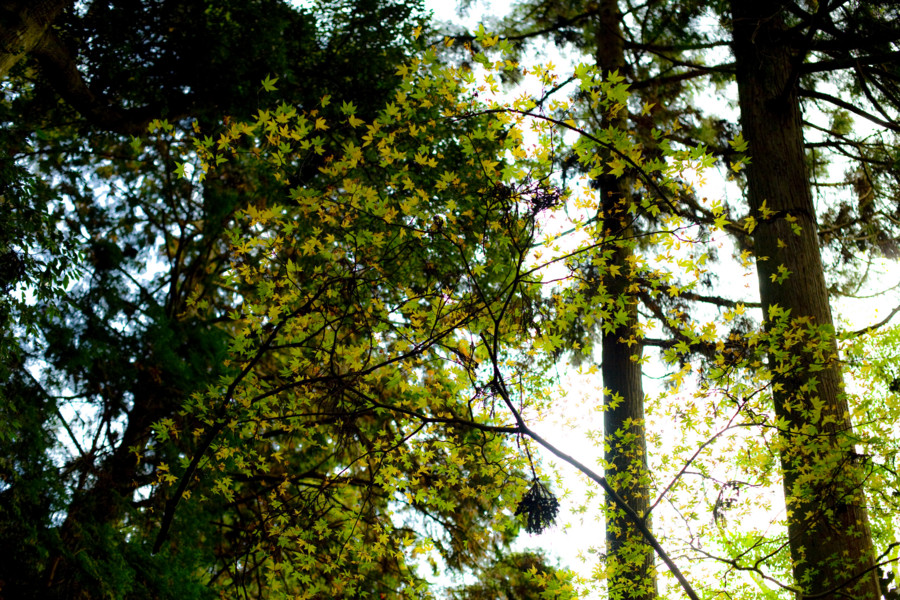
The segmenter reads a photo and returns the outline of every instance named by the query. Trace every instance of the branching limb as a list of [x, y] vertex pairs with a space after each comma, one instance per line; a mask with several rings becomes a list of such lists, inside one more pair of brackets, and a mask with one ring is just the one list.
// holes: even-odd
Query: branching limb
[[821, 100], [831, 103], [885, 128], [895, 132], [900, 132], [900, 126], [896, 123], [883, 120], [868, 112], [861, 109], [855, 105], [828, 94], [813, 90], [798, 88], [799, 96], [803, 97]]
[[854, 337], [858, 337], [880, 328], [890, 322], [897, 313], [900, 312], [900, 306], [896, 306], [891, 311], [884, 319], [874, 324], [858, 330], [849, 333], [850, 336]]

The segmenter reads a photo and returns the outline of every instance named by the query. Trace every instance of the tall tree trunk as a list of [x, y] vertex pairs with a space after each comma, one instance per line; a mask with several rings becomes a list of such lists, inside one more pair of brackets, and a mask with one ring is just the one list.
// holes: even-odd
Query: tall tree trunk
[[[603, 284], [615, 305], [607, 307], [612, 318], [624, 311], [627, 319], [611, 332], [604, 323], [601, 346], [604, 393], [604, 417], [606, 476], [610, 483], [635, 512], [648, 518], [649, 496], [641, 364], [642, 346], [636, 337], [637, 307], [635, 294], [629, 293], [633, 237], [628, 210], [632, 194], [632, 182], [629, 178], [603, 174], [598, 181], [601, 198], [602, 224], [604, 235], [612, 235], [619, 239], [609, 264], [619, 267], [618, 275], [604, 276]], [[653, 552], [640, 533], [610, 507], [607, 512], [606, 533], [608, 560], [611, 567], [609, 582], [610, 597], [637, 600], [646, 600], [657, 597], [657, 588], [653, 560]], [[621, 30], [621, 16], [617, 0], [601, 0], [596, 33], [596, 63], [604, 74], [625, 68], [624, 41]], [[628, 127], [628, 109], [623, 107], [615, 113], [604, 115], [604, 125], [624, 129]]]
[[[821, 600], [844, 598], [876, 600], [880, 597], [874, 565], [874, 552], [858, 467], [847, 434], [851, 426], [835, 342], [833, 325], [818, 243], [816, 220], [807, 171], [796, 76], [797, 60], [788, 43], [789, 34], [782, 18], [783, 3], [772, 0], [732, 0], [733, 38], [743, 134], [749, 143], [748, 196], [751, 213], [759, 222], [753, 233], [761, 295], [768, 333], [778, 342], [769, 355], [776, 415], [782, 430], [779, 450], [783, 470], [791, 554], [795, 579], [805, 595], [814, 595]], [[789, 311], [787, 318], [777, 318], [778, 309]]]

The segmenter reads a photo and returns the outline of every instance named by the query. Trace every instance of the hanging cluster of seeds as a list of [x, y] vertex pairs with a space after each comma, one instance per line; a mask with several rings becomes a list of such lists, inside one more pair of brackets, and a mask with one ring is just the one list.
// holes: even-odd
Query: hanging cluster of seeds
[[559, 503], [553, 494], [539, 481], [535, 480], [518, 505], [515, 515], [525, 514], [527, 519], [526, 526], [526, 532], [534, 534], [541, 533], [547, 528], [554, 525], [559, 508]]

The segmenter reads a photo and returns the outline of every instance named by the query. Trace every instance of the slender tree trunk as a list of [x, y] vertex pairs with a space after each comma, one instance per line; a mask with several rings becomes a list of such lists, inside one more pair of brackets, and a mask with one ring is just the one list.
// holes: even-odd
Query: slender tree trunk
[[[877, 600], [880, 596], [873, 558], [874, 553], [859, 470], [848, 435], [851, 425], [837, 354], [831, 313], [817, 238], [817, 226], [807, 172], [795, 68], [798, 63], [788, 43], [788, 32], [782, 18], [783, 3], [771, 0], [732, 0], [733, 38], [743, 133], [749, 143], [748, 196], [751, 214], [759, 221], [753, 233], [762, 302], [769, 334], [776, 343], [769, 352], [769, 367], [772, 372], [775, 412], [782, 431], [779, 448], [784, 477], [791, 554], [797, 587], [821, 600], [845, 598]], [[779, 319], [778, 310], [791, 311]]]
[[49, 555], [45, 598], [92, 598], [92, 590], [102, 589], [102, 581], [96, 578], [100, 575], [85, 567], [85, 562], [78, 560], [78, 555], [85, 554], [102, 565], [111, 560], [109, 553], [118, 550], [113, 542], [102, 539], [103, 527], [119, 525], [128, 511], [128, 506], [133, 497], [139, 464], [132, 447], [143, 448], [149, 438], [153, 423], [174, 411], [172, 398], [181, 397], [177, 392], [152, 379], [148, 373], [140, 372], [134, 390], [134, 406], [128, 416], [128, 422], [115, 451], [93, 470], [93, 481], [90, 488], [76, 493], [67, 507], [65, 519], [59, 529], [61, 545]]
[[[619, 239], [609, 264], [619, 267], [618, 275], [604, 276], [603, 285], [616, 305], [607, 307], [611, 319], [624, 312], [626, 319], [610, 332], [604, 323], [601, 343], [602, 373], [604, 388], [604, 415], [606, 478], [635, 512], [648, 518], [649, 496], [641, 364], [642, 346], [636, 337], [637, 317], [636, 295], [629, 293], [631, 274], [630, 270], [633, 238], [628, 209], [632, 194], [632, 181], [626, 177], [603, 175], [598, 180], [601, 197], [602, 224], [605, 236], [612, 235]], [[611, 568], [609, 583], [609, 597], [635, 600], [646, 600], [657, 597], [653, 552], [640, 533], [610, 506], [606, 523], [607, 559]], [[596, 33], [597, 46], [596, 63], [604, 74], [617, 70], [623, 70], [625, 65], [621, 18], [617, 0], [601, 0]], [[628, 125], [628, 110], [624, 107], [616, 113], [604, 115], [604, 125], [625, 129]]]

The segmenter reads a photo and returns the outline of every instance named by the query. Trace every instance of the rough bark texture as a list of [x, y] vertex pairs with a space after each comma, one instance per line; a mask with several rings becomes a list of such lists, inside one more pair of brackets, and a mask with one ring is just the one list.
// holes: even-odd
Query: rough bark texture
[[67, 0], [7, 0], [0, 3], [0, 77], [5, 77], [8, 72], [38, 44], [50, 28], [50, 24], [71, 2]]
[[[624, 310], [628, 317], [613, 331], [604, 330], [601, 347], [605, 410], [604, 414], [606, 476], [610, 483], [636, 513], [648, 517], [649, 502], [641, 363], [642, 347], [636, 338], [637, 314], [636, 296], [629, 292], [632, 229], [630, 223], [632, 217], [627, 211], [632, 196], [632, 183], [628, 178], [603, 175], [598, 180], [601, 197], [602, 222], [605, 235], [611, 235], [623, 241], [614, 251], [610, 264], [620, 267], [619, 275], [603, 277], [603, 285], [616, 306], [609, 308], [612, 316]], [[637, 530], [630, 526], [622, 516], [614, 516], [610, 507], [606, 525], [608, 560], [613, 567], [609, 581], [610, 597], [643, 600], [655, 598], [657, 593], [652, 550]], [[596, 65], [605, 73], [623, 69], [625, 63], [620, 11], [616, 0], [604, 0], [598, 9]], [[604, 125], [625, 129], [628, 125], [628, 110], [624, 108], [613, 115], [606, 115]]]
[[[780, 448], [788, 513], [788, 527], [795, 579], [804, 596], [814, 595], [821, 600], [853, 597], [860, 600], [875, 600], [880, 597], [873, 561], [874, 553], [858, 468], [845, 435], [851, 426], [833, 332], [832, 320], [817, 237], [817, 226], [805, 159], [801, 114], [794, 72], [798, 62], [788, 46], [781, 2], [732, 0], [733, 36], [743, 134], [749, 143], [748, 197], [751, 213], [759, 222], [753, 233], [761, 295], [766, 317], [766, 327], [778, 344], [769, 350], [769, 366], [773, 373], [775, 413], [784, 428]], [[790, 311], [788, 319], [772, 319], [773, 306]]]

